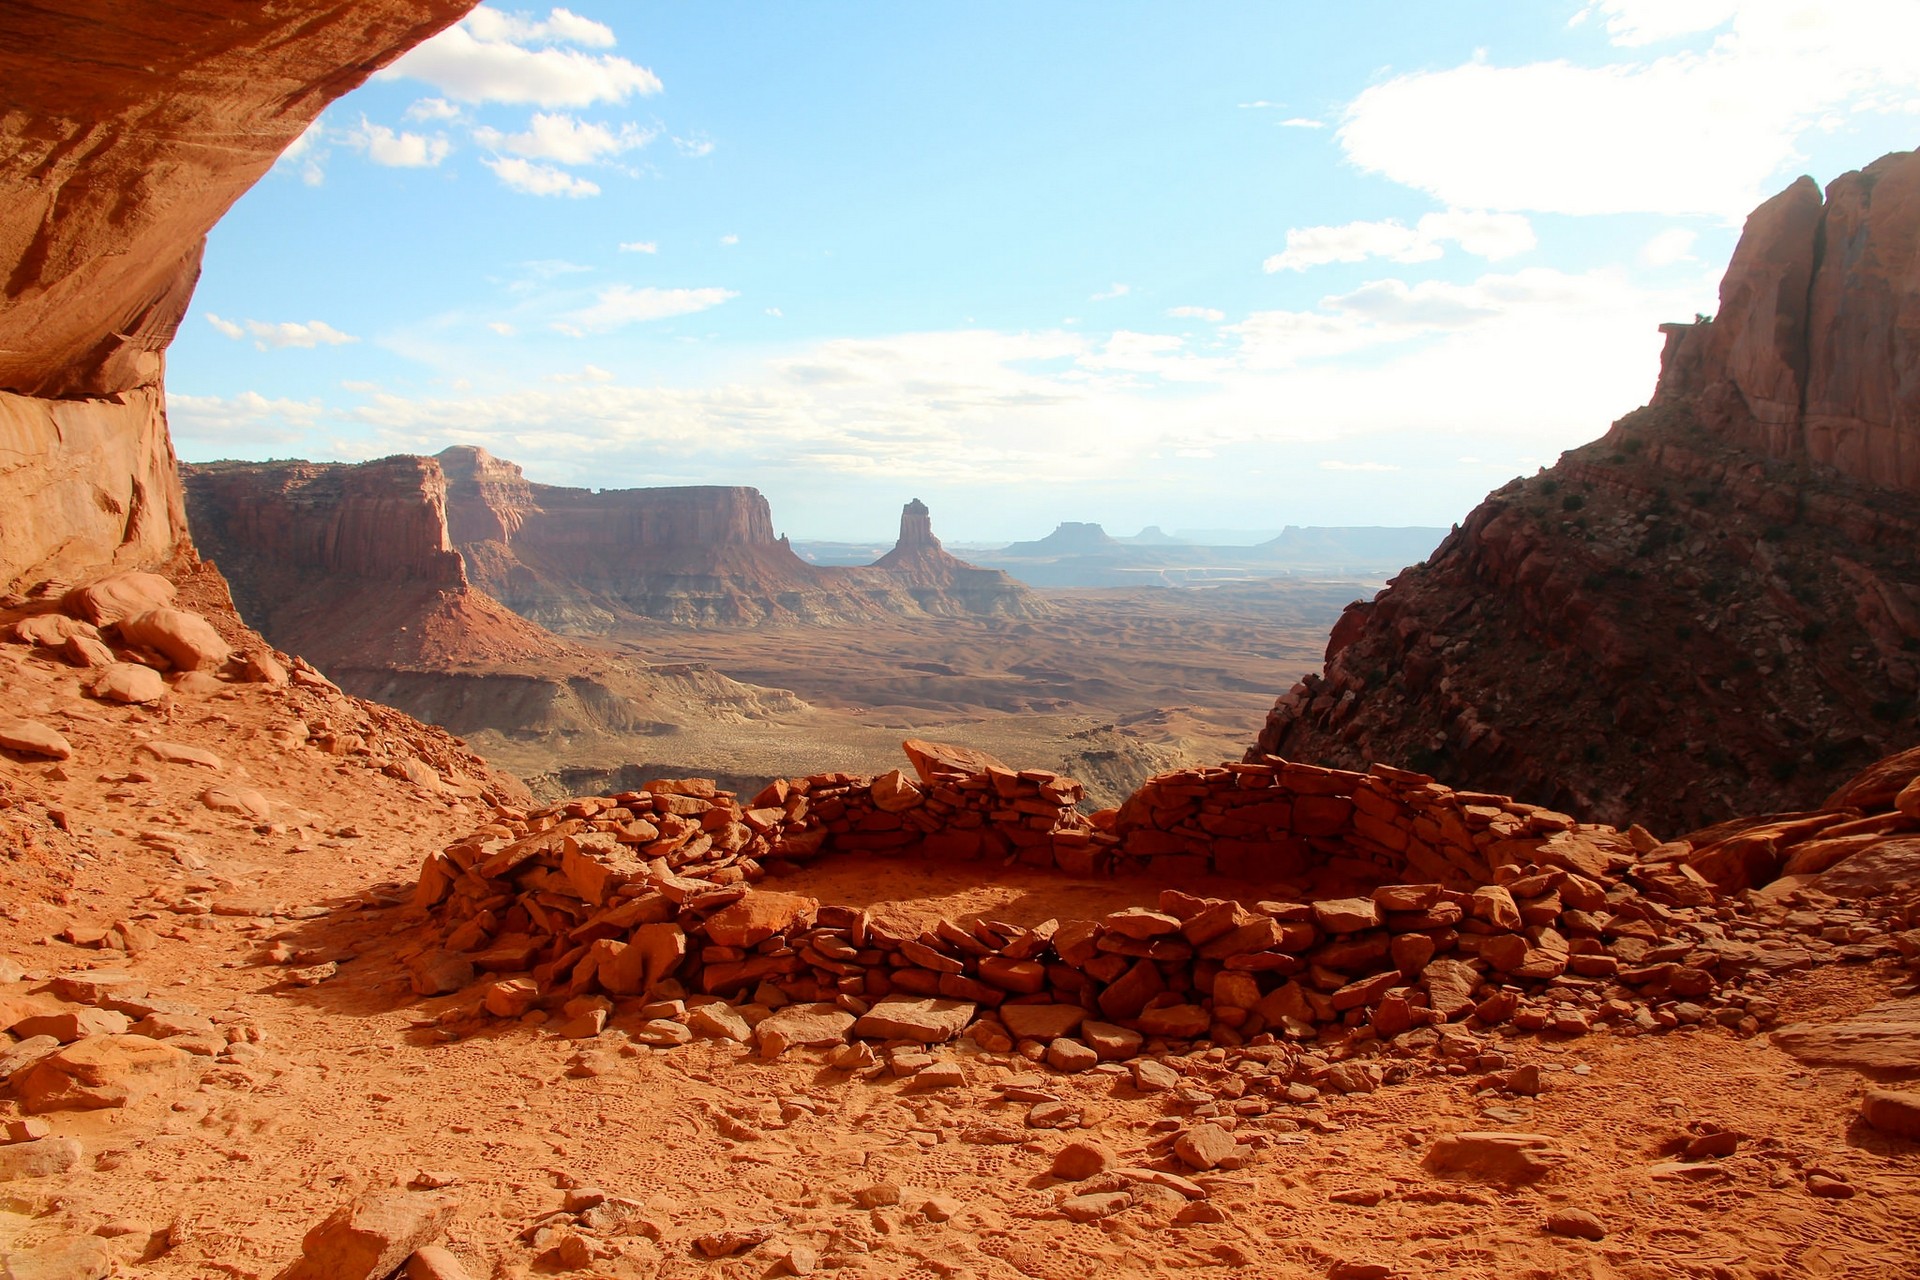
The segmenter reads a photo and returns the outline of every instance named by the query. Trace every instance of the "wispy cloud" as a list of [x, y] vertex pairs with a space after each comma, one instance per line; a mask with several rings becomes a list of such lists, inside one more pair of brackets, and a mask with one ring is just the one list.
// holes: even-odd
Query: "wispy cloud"
[[1225, 313], [1217, 309], [1197, 306], [1179, 306], [1168, 309], [1166, 313], [1170, 318], [1203, 320], [1209, 323], [1219, 323], [1225, 319]]
[[258, 350], [346, 345], [360, 341], [357, 337], [343, 332], [322, 321], [294, 322], [266, 322], [250, 319], [240, 322], [229, 321], [210, 311], [206, 316], [211, 327], [229, 339], [240, 340], [251, 337]]
[[516, 133], [506, 133], [491, 127], [480, 127], [473, 131], [474, 141], [490, 149], [536, 160], [548, 160], [567, 165], [583, 165], [597, 162], [626, 151], [644, 146], [656, 136], [658, 131], [627, 123], [618, 127], [582, 121], [565, 113], [537, 112], [532, 116], [527, 130]]
[[613, 32], [603, 24], [555, 8], [544, 22], [482, 6], [454, 26], [416, 47], [379, 74], [384, 78], [410, 77], [432, 85], [450, 98], [467, 103], [499, 103], [575, 108], [660, 93], [663, 86], [654, 72], [616, 55], [582, 51], [614, 47]]
[[536, 163], [520, 157], [493, 157], [483, 161], [505, 185], [514, 190], [538, 196], [562, 196], [572, 198], [583, 198], [600, 194], [601, 188], [595, 183], [550, 165]]
[[619, 243], [619, 250], [623, 252], [639, 253], [652, 255], [658, 253], [658, 243], [654, 241], [633, 241]]
[[1394, 220], [1354, 222], [1342, 225], [1295, 228], [1288, 231], [1285, 250], [1264, 260], [1265, 272], [1300, 271], [1319, 265], [1357, 262], [1377, 257], [1407, 264], [1441, 258], [1446, 243], [1455, 243], [1467, 252], [1491, 260], [1500, 260], [1533, 249], [1538, 243], [1529, 221], [1521, 215], [1452, 210], [1424, 215], [1412, 228]]
[[1107, 289], [1091, 295], [1089, 300], [1096, 301], [1114, 300], [1126, 296], [1131, 293], [1131, 286], [1125, 283], [1115, 282]]
[[616, 285], [598, 292], [596, 303], [569, 313], [553, 325], [556, 330], [574, 336], [603, 332], [636, 323], [693, 314], [719, 305], [738, 296], [738, 292], [722, 288], [663, 288]]
[[344, 143], [366, 153], [369, 159], [382, 166], [408, 168], [436, 167], [446, 159], [452, 149], [450, 141], [443, 136], [430, 137], [408, 132], [399, 132], [387, 126], [371, 123], [363, 116], [358, 127], [340, 136]]

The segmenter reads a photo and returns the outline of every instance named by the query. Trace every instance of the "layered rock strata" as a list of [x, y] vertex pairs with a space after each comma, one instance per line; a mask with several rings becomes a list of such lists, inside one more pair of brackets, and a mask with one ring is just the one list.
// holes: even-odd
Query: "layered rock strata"
[[1914, 733], [1920, 677], [1920, 581], [1908, 552], [1920, 530], [1909, 452], [1920, 448], [1920, 353], [1913, 346], [1920, 306], [1920, 218], [1910, 214], [1920, 181], [1920, 155], [1900, 152], [1830, 184], [1826, 199], [1805, 179], [1754, 212], [1724, 281], [1719, 317], [1670, 327], [1655, 401], [1545, 472], [1496, 490], [1424, 562], [1405, 571], [1373, 601], [1352, 606], [1330, 637], [1325, 668], [1280, 698], [1250, 755], [1277, 753], [1349, 768], [1389, 759], [1600, 820], [1638, 819], [1666, 832], [1697, 828], [1755, 808], [1802, 809]]
[[448, 477], [450, 529], [476, 583], [525, 616], [562, 631], [601, 631], [636, 618], [700, 625], [840, 623], [889, 614], [960, 616], [1037, 616], [1045, 609], [1031, 593], [1004, 574], [967, 565], [942, 550], [924, 513], [912, 532], [903, 516], [903, 545], [869, 570], [809, 565], [775, 534], [769, 504], [754, 488], [712, 486], [593, 491], [527, 482], [519, 467], [479, 449], [457, 445], [435, 456]]
[[353, 693], [384, 701], [459, 733], [492, 730], [519, 738], [588, 729], [630, 733], [698, 710], [751, 702], [751, 691], [706, 671], [678, 669], [666, 672], [613, 658], [554, 635], [475, 588], [449, 538], [445, 480], [433, 458], [399, 456], [362, 464], [220, 463], [182, 468], [196, 535], [202, 549], [227, 575], [242, 613], [277, 645], [307, 657]]

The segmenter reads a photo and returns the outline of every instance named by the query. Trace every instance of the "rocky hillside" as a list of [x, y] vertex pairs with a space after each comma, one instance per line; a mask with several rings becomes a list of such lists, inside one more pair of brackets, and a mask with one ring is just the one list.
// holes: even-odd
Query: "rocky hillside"
[[1544, 472], [1496, 490], [1424, 563], [1407, 569], [1373, 601], [1352, 606], [1331, 635], [1325, 669], [1279, 699], [1253, 751], [1344, 766], [1401, 760], [1463, 784], [1507, 792], [1601, 820], [1639, 819], [1672, 833], [1743, 812], [1810, 808], [1861, 765], [1914, 738], [1920, 675], [1920, 572], [1912, 563], [1920, 505], [1920, 155], [1898, 152], [1819, 190], [1804, 178], [1751, 215], [1725, 278], [1717, 318], [1670, 326], [1655, 400]]

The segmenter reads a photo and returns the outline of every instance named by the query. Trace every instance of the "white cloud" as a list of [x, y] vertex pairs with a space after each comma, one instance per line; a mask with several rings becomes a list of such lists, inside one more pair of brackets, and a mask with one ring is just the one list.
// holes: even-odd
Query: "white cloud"
[[658, 254], [658, 244], [654, 241], [621, 242], [618, 247], [620, 251], [648, 254]]
[[1628, 48], [1683, 34], [1700, 36], [1730, 17], [1732, 26], [1701, 48], [1589, 68], [1561, 60], [1502, 67], [1478, 60], [1451, 69], [1404, 74], [1369, 88], [1351, 102], [1337, 136], [1351, 162], [1455, 206], [1586, 215], [1637, 212], [1741, 218], [1796, 161], [1799, 136], [1830, 125], [1838, 112], [1906, 112], [1920, 88], [1920, 7], [1911, 0], [1849, 0], [1844, 5], [1804, 0], [1739, 0], [1670, 4], [1665, 0], [1604, 0], [1588, 11], [1604, 13], [1615, 44]]
[[555, 328], [572, 336], [615, 329], [629, 324], [693, 314], [721, 304], [737, 296], [737, 292], [721, 288], [662, 288], [616, 285], [598, 292], [596, 303], [567, 315]]
[[299, 171], [303, 182], [309, 186], [320, 186], [324, 181], [324, 165], [325, 153], [321, 145], [328, 132], [323, 118], [316, 118], [282, 153], [276, 161], [276, 168], [284, 166]]
[[782, 318], [784, 314], [783, 310], [777, 306], [769, 307], [763, 309], [763, 313], [771, 317], [778, 318]]
[[1594, 0], [1570, 19], [1570, 25], [1581, 23], [1596, 14], [1604, 15], [1606, 30], [1614, 43], [1624, 46], [1639, 46], [1712, 29], [1730, 20], [1739, 7], [1738, 0]]
[[183, 441], [202, 442], [213, 447], [211, 452], [223, 452], [235, 446], [285, 445], [300, 441], [327, 411], [321, 402], [266, 397], [251, 390], [229, 397], [169, 393], [168, 400], [169, 425], [175, 437]]
[[515, 335], [517, 331], [515, 326], [506, 322], [489, 322], [486, 327], [497, 335], [510, 337]]
[[616, 376], [610, 371], [592, 364], [586, 364], [576, 372], [551, 374], [546, 376], [546, 381], [563, 384], [586, 383], [606, 383], [614, 381]]
[[1126, 296], [1132, 292], [1129, 284], [1115, 282], [1108, 289], [1091, 295], [1090, 300], [1097, 301], [1113, 300]]
[[690, 158], [703, 158], [712, 154], [715, 149], [715, 144], [705, 136], [697, 134], [686, 138], [675, 136], [672, 140], [674, 146], [681, 154]]
[[522, 44], [543, 43], [569, 43], [589, 47], [612, 48], [617, 43], [613, 31], [604, 24], [578, 16], [563, 8], [552, 9], [546, 22], [536, 21], [526, 15], [480, 6], [467, 18], [466, 25], [480, 39]]
[[209, 311], [207, 318], [211, 326], [229, 339], [238, 340], [251, 336], [257, 349], [314, 348], [322, 345], [335, 346], [358, 342], [359, 338], [345, 333], [322, 321], [296, 322], [264, 322], [250, 319], [240, 323], [229, 321]]
[[1237, 104], [1240, 109], [1277, 109], [1284, 105], [1266, 100], [1255, 100]]
[[1666, 266], [1681, 262], [1694, 260], [1691, 250], [1696, 239], [1696, 233], [1690, 229], [1675, 227], [1660, 232], [1651, 238], [1643, 248], [1640, 255], [1642, 261], [1652, 266]]
[[558, 8], [542, 23], [482, 6], [460, 23], [419, 45], [379, 74], [384, 78], [409, 77], [426, 82], [455, 100], [471, 103], [489, 102], [575, 108], [660, 93], [663, 86], [655, 73], [622, 57], [554, 46], [567, 44], [602, 49], [614, 46], [613, 32], [604, 26]]
[[1178, 306], [1169, 309], [1166, 313], [1170, 318], [1198, 319], [1211, 323], [1219, 323], [1225, 319], [1225, 313], [1217, 309], [1195, 306]]
[[438, 166], [450, 153], [452, 144], [445, 138], [396, 131], [386, 126], [371, 123], [363, 117], [358, 128], [344, 136], [344, 141], [349, 145], [366, 152], [369, 159], [382, 166], [416, 168]]
[[740, 244], [740, 237], [736, 234], [729, 233], [722, 235], [719, 239], [719, 245], [730, 247]]
[[1368, 461], [1354, 462], [1328, 459], [1323, 460], [1318, 464], [1321, 469], [1340, 472], [1396, 472], [1403, 469], [1397, 465]]
[[1445, 242], [1455, 242], [1466, 252], [1494, 261], [1532, 250], [1538, 243], [1528, 220], [1521, 215], [1450, 210], [1424, 215], [1413, 228], [1394, 220], [1360, 221], [1336, 226], [1293, 228], [1287, 232], [1285, 251], [1268, 257], [1262, 265], [1265, 272], [1302, 271], [1314, 266], [1387, 258], [1404, 264], [1441, 258]]
[[600, 194], [601, 188], [594, 182], [581, 178], [549, 165], [539, 164], [517, 157], [493, 157], [483, 161], [509, 188], [529, 194], [544, 196], [588, 197]]
[[418, 122], [430, 121], [449, 122], [461, 120], [464, 114], [462, 108], [441, 98], [426, 98], [415, 101], [403, 114], [407, 120]]
[[1304, 117], [1292, 117], [1279, 122], [1281, 127], [1314, 130], [1326, 128], [1326, 122], [1320, 120]]
[[563, 113], [536, 112], [532, 117], [527, 131], [509, 134], [490, 127], [476, 128], [473, 134], [475, 141], [495, 151], [571, 165], [589, 164], [647, 144], [657, 133], [630, 123], [623, 124], [616, 130], [607, 125], [585, 122]]

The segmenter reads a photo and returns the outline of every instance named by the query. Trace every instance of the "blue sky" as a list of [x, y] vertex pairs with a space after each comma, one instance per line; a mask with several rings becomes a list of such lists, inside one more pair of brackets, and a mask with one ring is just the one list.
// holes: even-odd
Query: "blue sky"
[[214, 232], [194, 307], [170, 354], [171, 421], [182, 457], [360, 459], [474, 443], [522, 464], [534, 480], [601, 487], [730, 482], [763, 489], [782, 529], [802, 539], [882, 536], [910, 496], [928, 500], [942, 535], [959, 541], [1037, 537], [1061, 520], [1099, 520], [1111, 530], [1452, 523], [1504, 480], [1545, 464], [1648, 398], [1657, 368], [1657, 323], [1715, 309], [1717, 283], [1747, 210], [1804, 171], [1822, 182], [1920, 137], [1920, 0], [1576, 0], [1223, 4], [1070, 3], [648, 5], [580, 0], [567, 8], [486, 7], [331, 108]]

